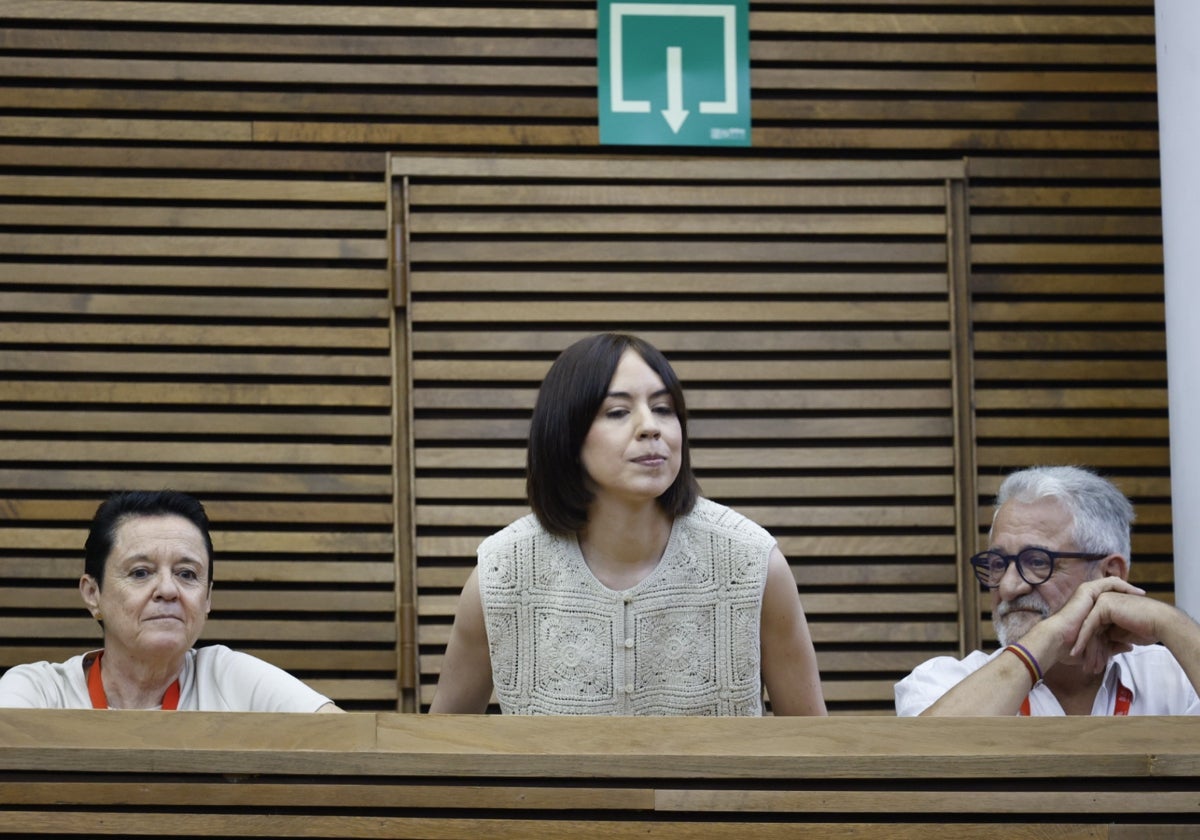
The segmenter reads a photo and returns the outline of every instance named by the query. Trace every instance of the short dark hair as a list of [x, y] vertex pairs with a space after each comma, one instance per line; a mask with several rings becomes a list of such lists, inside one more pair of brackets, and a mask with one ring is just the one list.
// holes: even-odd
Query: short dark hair
[[576, 533], [586, 525], [588, 509], [595, 495], [588, 489], [580, 456], [583, 443], [606, 396], [622, 354], [632, 348], [661, 379], [672, 398], [682, 431], [681, 466], [674, 483], [657, 499], [661, 507], [672, 517], [691, 512], [700, 491], [691, 466], [685, 401], [682, 386], [665, 356], [645, 340], [624, 333], [604, 333], [581, 339], [564, 350], [555, 361], [540, 386], [530, 428], [527, 452], [526, 489], [528, 501], [541, 526], [551, 533], [561, 536]]
[[119, 491], [112, 494], [100, 505], [94, 515], [85, 545], [85, 572], [95, 580], [98, 588], [102, 588], [106, 564], [116, 538], [116, 532], [120, 525], [131, 518], [170, 515], [180, 516], [195, 525], [202, 535], [207, 552], [209, 585], [213, 579], [213, 546], [209, 530], [209, 521], [203, 505], [190, 494], [172, 490], [153, 491]]

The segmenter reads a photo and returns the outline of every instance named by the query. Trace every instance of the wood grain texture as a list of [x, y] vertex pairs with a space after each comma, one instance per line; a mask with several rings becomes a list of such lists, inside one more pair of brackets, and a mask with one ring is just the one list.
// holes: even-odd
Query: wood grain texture
[[5, 709], [0, 714], [0, 773], [6, 808], [0, 836], [52, 834], [90, 836], [160, 834], [165, 819], [173, 836], [322, 837], [466, 837], [470, 832], [508, 837], [714, 837], [918, 838], [1173, 838], [1189, 836], [1200, 822], [1195, 718], [896, 719], [883, 717], [722, 719], [542, 718], [376, 714], [318, 715], [187, 713], [187, 727], [173, 715], [151, 712], [104, 713], [106, 725], [96, 726], [96, 713]]
[[[888, 713], [885, 686], [908, 670], [916, 653], [957, 655], [977, 615], [957, 587], [963, 556], [982, 540], [999, 477], [1031, 460], [1086, 463], [1114, 476], [1139, 507], [1134, 578], [1165, 600], [1173, 591], [1153, 6], [1152, 0], [755, 1], [750, 16], [752, 146], [743, 150], [600, 146], [597, 128], [595, 7], [561, 0], [502, 5], [9, 0], [0, 18], [0, 510], [6, 663], [79, 651], [95, 641], [95, 625], [69, 607], [86, 516], [108, 489], [182, 486], [212, 505], [232, 632], [318, 682], [350, 691], [354, 709], [391, 710], [413, 691], [430, 696], [453, 598], [482, 536], [523, 510], [523, 438], [538, 382], [558, 350], [597, 329], [633, 329], [666, 350], [685, 378], [703, 490], [762, 519], [775, 532], [813, 609], [827, 695], [836, 714]], [[325, 593], [333, 605], [396, 599], [390, 642], [305, 642], [303, 618], [353, 625], [363, 613], [309, 610]], [[946, 242], [948, 182], [960, 196], [958, 241]], [[880, 615], [829, 611], [877, 604], [892, 595], [897, 609]], [[980, 530], [952, 509], [978, 509]], [[975, 469], [959, 458], [978, 439]], [[387, 613], [371, 609], [373, 634]]]

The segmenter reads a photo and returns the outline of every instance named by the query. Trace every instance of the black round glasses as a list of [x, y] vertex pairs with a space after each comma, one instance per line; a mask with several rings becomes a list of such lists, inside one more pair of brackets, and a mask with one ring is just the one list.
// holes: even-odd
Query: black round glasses
[[978, 580], [988, 589], [997, 589], [1009, 565], [1015, 562], [1019, 576], [1031, 586], [1038, 586], [1050, 578], [1055, 569], [1057, 559], [1081, 559], [1093, 561], [1102, 559], [1109, 555], [1102, 553], [1061, 552], [1038, 548], [1026, 548], [1015, 555], [1007, 555], [995, 550], [984, 551], [972, 557], [970, 563]]

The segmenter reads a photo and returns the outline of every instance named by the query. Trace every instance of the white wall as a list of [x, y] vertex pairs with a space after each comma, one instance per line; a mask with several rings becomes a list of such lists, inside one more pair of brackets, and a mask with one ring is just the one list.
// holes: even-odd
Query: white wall
[[1196, 281], [1200, 266], [1200, 46], [1200, 3], [1195, 0], [1155, 0], [1165, 278], [1170, 424], [1170, 454], [1176, 605], [1200, 619], [1200, 362], [1200, 282]]

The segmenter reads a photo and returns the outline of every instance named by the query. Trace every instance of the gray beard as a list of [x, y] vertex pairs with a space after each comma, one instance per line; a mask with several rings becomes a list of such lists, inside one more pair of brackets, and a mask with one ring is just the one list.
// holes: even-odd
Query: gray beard
[[[1039, 597], [1031, 593], [1010, 602], [1001, 602], [993, 613], [993, 623], [1000, 645], [1004, 646], [1019, 641], [1020, 636], [1015, 637], [1011, 636], [1017, 629], [1013, 622], [1004, 620], [1011, 612], [1022, 610], [1032, 610], [1040, 614], [1039, 622], [1049, 616], [1050, 612], [1043, 600]], [[1023, 620], [1020, 625], [1025, 625]]]

